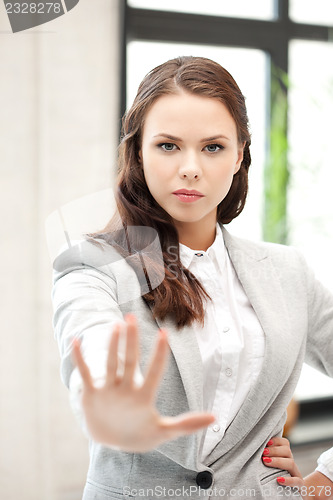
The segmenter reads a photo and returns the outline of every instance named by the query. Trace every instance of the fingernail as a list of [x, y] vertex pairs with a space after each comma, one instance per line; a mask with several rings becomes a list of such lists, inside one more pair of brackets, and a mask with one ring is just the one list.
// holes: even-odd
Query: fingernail
[[270, 440], [268, 441], [266, 446], [270, 446], [274, 443], [272, 442], [274, 441]]
[[269, 455], [270, 451], [268, 448], [265, 448], [263, 452], [263, 455]]
[[266, 463], [268, 463], [272, 462], [272, 459], [268, 457], [263, 457], [263, 461]]
[[284, 483], [285, 482], [285, 478], [283, 477], [278, 477], [277, 480], [279, 483]]

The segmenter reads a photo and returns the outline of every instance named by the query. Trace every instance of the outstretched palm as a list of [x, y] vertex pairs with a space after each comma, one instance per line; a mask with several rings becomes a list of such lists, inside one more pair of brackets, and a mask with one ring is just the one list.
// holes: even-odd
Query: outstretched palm
[[139, 358], [138, 331], [136, 319], [132, 314], [125, 317], [127, 334], [126, 347], [123, 375], [118, 376], [118, 344], [121, 325], [117, 324], [114, 329], [111, 338], [108, 355], [106, 377], [104, 385], [100, 388], [95, 387], [88, 367], [83, 359], [78, 341], [73, 342], [73, 349], [74, 361], [80, 372], [83, 381], [82, 404], [87, 426], [91, 436], [94, 440], [105, 445], [115, 446], [124, 451], [133, 452], [143, 452], [151, 450], [163, 442], [174, 439], [182, 435], [189, 434], [209, 425], [214, 421], [214, 416], [208, 413], [188, 413], [175, 417], [162, 417], [157, 411], [154, 405], [156, 393], [166, 363], [168, 348], [166, 330], [160, 330], [156, 348], [149, 366], [142, 386], [137, 387], [134, 382], [134, 373]]

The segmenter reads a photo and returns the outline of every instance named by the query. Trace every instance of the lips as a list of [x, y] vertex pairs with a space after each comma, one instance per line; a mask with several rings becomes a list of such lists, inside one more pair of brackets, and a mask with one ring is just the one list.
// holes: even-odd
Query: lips
[[204, 196], [201, 192], [194, 190], [180, 189], [172, 193], [175, 194], [184, 195], [195, 196], [200, 196], [200, 197]]
[[193, 190], [180, 189], [172, 193], [178, 198], [179, 202], [186, 203], [192, 203], [197, 201], [201, 199], [204, 195], [198, 191], [194, 190]]

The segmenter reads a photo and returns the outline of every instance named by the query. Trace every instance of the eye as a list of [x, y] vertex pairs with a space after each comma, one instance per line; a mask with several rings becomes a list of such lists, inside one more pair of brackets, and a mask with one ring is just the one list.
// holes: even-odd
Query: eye
[[174, 145], [176, 148], [176, 145], [172, 143], [161, 143], [157, 145], [165, 151], [173, 151], [174, 149]]
[[218, 144], [210, 144], [205, 147], [209, 153], [214, 153], [220, 150], [222, 150], [225, 148], [222, 145]]

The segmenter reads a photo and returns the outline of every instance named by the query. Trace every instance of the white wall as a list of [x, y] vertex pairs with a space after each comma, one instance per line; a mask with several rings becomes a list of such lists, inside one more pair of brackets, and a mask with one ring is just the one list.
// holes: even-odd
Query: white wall
[[65, 500], [81, 498], [88, 462], [87, 443], [70, 411], [67, 392], [59, 378], [59, 357], [51, 326], [52, 313], [50, 297], [51, 283], [51, 265], [46, 244], [44, 224], [47, 216], [62, 205], [83, 196], [111, 186], [115, 167], [117, 140], [118, 79], [119, 75], [118, 45], [119, 25], [118, 0], [80, 0], [79, 4], [67, 14], [47, 24], [16, 34], [12, 34], [3, 3], [0, 7], [0, 146], [1, 281], [0, 394], [0, 498], [6, 500]]

